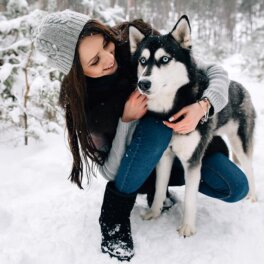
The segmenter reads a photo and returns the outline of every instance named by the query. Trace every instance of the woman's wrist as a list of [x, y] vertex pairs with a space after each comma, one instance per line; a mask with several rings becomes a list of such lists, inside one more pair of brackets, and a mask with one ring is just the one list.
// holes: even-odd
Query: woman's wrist
[[204, 100], [202, 99], [197, 102], [202, 106], [202, 109], [206, 112], [208, 112], [209, 108], [210, 106], [211, 108], [211, 105], [209, 101], [210, 100]]
[[121, 119], [121, 121], [125, 123], [130, 123], [128, 122], [134, 121], [134, 119], [124, 116], [122, 116]]
[[207, 122], [209, 116], [209, 112], [211, 107], [211, 104], [208, 98], [206, 97], [204, 97], [197, 101], [197, 102], [199, 105], [203, 113], [202, 117], [200, 122], [201, 122], [202, 125], [204, 123]]

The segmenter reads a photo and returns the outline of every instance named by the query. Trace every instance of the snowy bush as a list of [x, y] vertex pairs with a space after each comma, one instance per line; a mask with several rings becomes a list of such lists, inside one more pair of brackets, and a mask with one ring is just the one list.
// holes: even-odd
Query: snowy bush
[[[36, 52], [34, 46], [34, 37], [36, 29], [46, 12], [37, 10], [27, 15], [6, 21], [2, 21], [0, 25], [0, 34], [1, 38], [0, 45], [0, 77], [0, 118], [2, 122], [2, 134], [8, 128], [14, 128], [19, 132], [21, 142], [22, 138], [27, 144], [29, 137], [40, 138], [43, 133], [50, 130], [49, 122], [53, 122], [62, 125], [63, 123], [62, 113], [58, 106], [58, 97], [62, 76], [57, 70], [47, 67], [46, 63], [46, 59]], [[58, 131], [59, 127], [52, 126], [52, 131]]]
[[125, 14], [124, 9], [119, 6], [115, 6], [115, 8], [107, 7], [107, 9], [105, 5], [106, 4], [101, 1], [89, 0], [82, 0], [82, 2], [81, 2], [84, 7], [85, 11], [85, 13], [89, 14], [92, 17], [98, 19], [103, 22], [111, 26], [113, 26], [117, 23], [122, 22], [125, 20]]
[[19, 16], [28, 14], [28, 4], [26, 0], [9, 0], [7, 4], [7, 10], [10, 15], [10, 16], [14, 18]]

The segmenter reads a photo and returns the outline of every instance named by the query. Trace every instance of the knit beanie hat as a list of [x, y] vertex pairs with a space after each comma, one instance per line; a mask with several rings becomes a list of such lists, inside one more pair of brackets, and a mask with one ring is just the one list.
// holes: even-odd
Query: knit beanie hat
[[48, 64], [58, 69], [67, 76], [72, 66], [73, 61], [77, 42], [80, 34], [84, 26], [91, 17], [68, 9], [63, 11], [50, 14], [45, 17], [38, 28], [37, 36], [35, 41], [36, 47], [42, 54], [48, 57]]

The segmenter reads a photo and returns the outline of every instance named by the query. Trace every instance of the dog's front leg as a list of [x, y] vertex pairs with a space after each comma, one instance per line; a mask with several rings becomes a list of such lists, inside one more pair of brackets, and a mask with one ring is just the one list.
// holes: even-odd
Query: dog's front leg
[[180, 236], [188, 237], [194, 235], [196, 232], [196, 220], [197, 200], [197, 196], [201, 175], [201, 165], [200, 163], [194, 167], [189, 168], [189, 165], [184, 166], [185, 170], [185, 182], [186, 186], [185, 189], [184, 210], [183, 222], [181, 226], [179, 227], [177, 231], [179, 232]]
[[163, 153], [163, 155], [157, 165], [156, 172], [156, 188], [153, 202], [151, 208], [143, 217], [144, 220], [148, 220], [160, 216], [162, 208], [163, 208], [163, 202], [165, 201], [166, 197], [167, 188], [170, 176], [172, 166], [175, 155], [168, 149]]

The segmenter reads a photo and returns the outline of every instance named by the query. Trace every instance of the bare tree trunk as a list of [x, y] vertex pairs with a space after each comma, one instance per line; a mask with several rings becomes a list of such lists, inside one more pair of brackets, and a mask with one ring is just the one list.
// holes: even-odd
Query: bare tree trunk
[[65, 10], [65, 9], [69, 8], [70, 4], [69, 6], [69, 0], [58, 0], [58, 3], [57, 4], [58, 10]]
[[179, 19], [182, 12], [182, 4], [180, 0], [175, 0], [174, 4], [175, 2], [175, 10], [178, 15], [176, 19]]
[[135, 12], [135, 17], [138, 18], [138, 5], [137, 0], [134, 0]]
[[0, 12], [2, 12], [6, 11], [6, 7], [7, 3], [5, 0], [0, 0]]
[[32, 41], [29, 55], [27, 61], [27, 62], [24, 69], [25, 77], [25, 83], [24, 100], [24, 127], [25, 131], [24, 138], [25, 145], [28, 145], [28, 118], [26, 110], [27, 108], [27, 104], [29, 97], [30, 87], [28, 77], [28, 69], [30, 62], [33, 51], [33, 43]]
[[110, 0], [110, 7], [112, 7], [112, 8], [116, 5], [117, 1], [118, 0]]
[[131, 12], [132, 4], [132, 0], [127, 0], [127, 10], [126, 19], [128, 22], [131, 18]]

